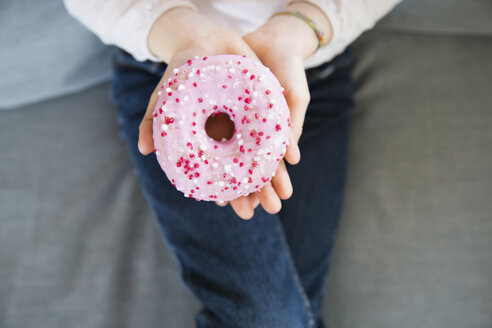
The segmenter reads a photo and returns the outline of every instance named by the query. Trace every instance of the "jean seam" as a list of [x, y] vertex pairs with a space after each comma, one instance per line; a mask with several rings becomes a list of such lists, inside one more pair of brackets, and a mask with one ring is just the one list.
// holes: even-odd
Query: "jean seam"
[[293, 273], [294, 278], [297, 289], [303, 299], [306, 318], [307, 318], [307, 328], [315, 328], [315, 323], [314, 316], [309, 299], [303, 287], [294, 264], [294, 262], [287, 242], [285, 236], [283, 229], [281, 227], [281, 223], [279, 217], [275, 215], [277, 222], [277, 227], [280, 231], [280, 238], [284, 247], [285, 251], [287, 255], [288, 261]]

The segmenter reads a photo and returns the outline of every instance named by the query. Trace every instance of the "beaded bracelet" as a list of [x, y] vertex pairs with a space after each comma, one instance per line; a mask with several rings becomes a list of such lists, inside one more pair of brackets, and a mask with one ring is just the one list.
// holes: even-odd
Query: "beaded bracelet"
[[289, 15], [294, 16], [299, 18], [308, 24], [313, 30], [318, 40], [318, 45], [316, 50], [318, 50], [323, 44], [325, 40], [324, 37], [324, 33], [319, 29], [314, 21], [300, 12], [298, 11], [292, 10], [294, 11], [284, 11], [278, 12], [272, 15], [270, 18], [275, 16], [282, 15]]

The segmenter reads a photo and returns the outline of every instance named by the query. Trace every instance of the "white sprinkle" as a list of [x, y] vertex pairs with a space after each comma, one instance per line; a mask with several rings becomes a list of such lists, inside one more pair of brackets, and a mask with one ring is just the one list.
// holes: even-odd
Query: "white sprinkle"
[[172, 89], [168, 87], [166, 88], [166, 92], [168, 92], [168, 93], [172, 91]]
[[219, 204], [224, 204], [226, 202], [222, 201], [218, 201]]
[[162, 93], [162, 91], [158, 91], [158, 95], [159, 97]]
[[215, 163], [212, 164], [213, 168], [218, 168], [218, 163], [213, 162]]
[[158, 155], [161, 153], [158, 151], [156, 151], [155, 154]]
[[223, 181], [219, 181], [218, 184], [220, 187], [224, 186], [224, 182]]
[[167, 131], [168, 129], [168, 125], [164, 124], [162, 124], [161, 127], [163, 131]]
[[185, 86], [181, 84], [178, 86], [178, 91], [181, 91], [185, 89]]
[[258, 156], [256, 156], [252, 159], [255, 161], [260, 161], [261, 158]]
[[197, 56], [194, 56], [194, 59], [199, 59], [201, 57]]
[[282, 87], [281, 86], [281, 90], [283, 93], [285, 89]]
[[163, 106], [160, 108], [164, 111], [167, 111], [167, 108], [164, 106]]
[[243, 145], [244, 141], [245, 140], [241, 139], [238, 141], [238, 145], [241, 145], [239, 146]]
[[216, 100], [212, 99], [211, 98], [208, 102], [212, 105], [215, 105], [216, 104]]
[[276, 104], [276, 103], [275, 99], [271, 99], [270, 102], [272, 104]]
[[254, 91], [252, 94], [253, 97], [257, 97], [258, 93], [257, 91]]
[[242, 134], [239, 133], [236, 135], [238, 139], [241, 139], [242, 138]]
[[231, 170], [231, 165], [225, 165], [224, 168], [226, 172], [230, 172]]
[[258, 77], [258, 81], [260, 81], [264, 80], [264, 74], [260, 74]]
[[206, 156], [204, 154], [203, 156], [202, 154], [201, 159], [205, 161], [206, 160]]
[[192, 78], [194, 75], [193, 71], [192, 73], [191, 71], [188, 75], [188, 78]]
[[172, 80], [171, 76], [170, 79], [169, 77], [167, 81], [169, 82], [173, 81]]
[[224, 136], [221, 140], [221, 142], [226, 142], [227, 140]]
[[203, 144], [199, 146], [199, 149], [204, 151], [207, 150], [207, 146], [204, 144]]
[[198, 183], [198, 179], [196, 177], [193, 181], [194, 184], [197, 184]]
[[229, 68], [229, 73], [231, 73], [231, 74], [235, 72], [235, 69], [233, 68]]
[[189, 100], [189, 96], [188, 95], [184, 96], [184, 97], [183, 101], [186, 102]]
[[179, 68], [174, 68], [173, 71], [174, 74], [177, 74], [179, 72]]
[[209, 95], [208, 94], [204, 94], [204, 95], [205, 98], [209, 98]]
[[259, 149], [257, 153], [257, 155], [261, 155], [265, 153], [266, 152], [262, 149]]
[[172, 156], [170, 155], [167, 157], [170, 162], [172, 160]]
[[185, 193], [184, 192], [184, 197], [189, 198], [189, 195]]
[[248, 182], [248, 179], [247, 178], [243, 178], [242, 182], [244, 183], [244, 184]]

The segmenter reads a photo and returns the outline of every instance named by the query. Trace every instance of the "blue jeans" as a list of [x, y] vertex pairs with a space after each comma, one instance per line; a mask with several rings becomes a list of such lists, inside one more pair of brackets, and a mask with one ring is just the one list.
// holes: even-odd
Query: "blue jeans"
[[251, 221], [243, 221], [236, 216], [230, 206], [222, 208], [211, 202], [199, 202], [185, 197], [170, 184], [158, 164], [154, 154], [143, 156], [137, 150], [138, 128], [150, 96], [166, 68], [165, 64], [138, 62], [123, 51], [115, 55], [112, 98], [118, 109], [118, 122], [144, 193], [155, 214], [159, 228], [177, 261], [181, 278], [204, 307], [195, 317], [197, 327], [204, 328], [282, 328], [323, 327], [320, 312], [323, 288], [330, 264], [330, 257], [341, 209], [346, 172], [349, 119], [349, 112], [353, 105], [354, 86], [351, 77], [350, 58], [347, 52], [320, 66], [306, 70], [311, 96], [300, 144], [302, 159], [298, 165], [288, 167], [294, 190], [293, 197], [283, 203], [282, 211], [276, 215], [269, 215], [259, 205]]

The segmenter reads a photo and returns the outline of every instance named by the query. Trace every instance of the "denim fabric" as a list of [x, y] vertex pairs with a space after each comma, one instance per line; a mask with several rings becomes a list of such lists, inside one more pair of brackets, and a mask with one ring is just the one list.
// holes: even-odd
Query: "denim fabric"
[[348, 116], [353, 104], [354, 87], [351, 78], [350, 58], [347, 52], [330, 62], [306, 71], [311, 93], [311, 102], [307, 111], [300, 147], [302, 156], [300, 164], [288, 167], [294, 189], [293, 197], [285, 202], [279, 215], [268, 215], [259, 205], [252, 220], [244, 221], [238, 218], [229, 206], [222, 208], [211, 202], [199, 202], [185, 197], [172, 186], [158, 165], [154, 154], [143, 156], [137, 151], [138, 129], [151, 93], [159, 81], [166, 67], [162, 64], [136, 61], [126, 53], [118, 52], [114, 61], [112, 98], [118, 109], [118, 122], [144, 193], [152, 208], [165, 241], [172, 251], [178, 264], [181, 277], [185, 284], [199, 300], [203, 308], [195, 317], [197, 327], [204, 328], [279, 328], [324, 327], [320, 315], [321, 298], [330, 263], [330, 257], [342, 203], [346, 166], [349, 121]]

